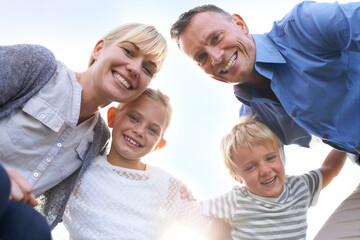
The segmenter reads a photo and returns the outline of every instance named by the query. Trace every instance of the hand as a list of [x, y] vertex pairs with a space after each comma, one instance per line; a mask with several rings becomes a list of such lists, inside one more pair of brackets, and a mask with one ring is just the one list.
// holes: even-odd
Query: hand
[[11, 168], [7, 168], [6, 171], [9, 177], [11, 186], [10, 196], [10, 200], [14, 200], [23, 202], [28, 204], [32, 206], [34, 206], [38, 205], [38, 203], [33, 193], [33, 188], [31, 184], [20, 174], [15, 170]]
[[189, 201], [196, 201], [196, 200], [193, 196], [191, 192], [186, 186], [187, 185], [182, 185], [182, 187], [180, 189], [180, 195], [181, 199], [187, 199]]

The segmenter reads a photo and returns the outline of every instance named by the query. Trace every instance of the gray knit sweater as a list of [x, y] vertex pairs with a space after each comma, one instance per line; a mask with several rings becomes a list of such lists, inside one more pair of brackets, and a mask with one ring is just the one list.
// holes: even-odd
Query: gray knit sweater
[[[53, 54], [47, 49], [41, 46], [35, 45], [15, 45], [11, 46], [0, 46], [0, 118], [3, 118], [26, 102], [44, 86], [52, 77], [56, 77], [56, 71], [57, 63]], [[94, 138], [87, 151], [82, 167], [60, 183], [51, 189], [42, 194], [39, 198], [40, 205], [36, 208], [44, 214], [52, 230], [59, 222], [60, 222], [70, 195], [76, 183], [81, 177], [95, 157], [105, 152], [110, 135], [109, 131], [106, 124], [100, 116], [94, 128]]]

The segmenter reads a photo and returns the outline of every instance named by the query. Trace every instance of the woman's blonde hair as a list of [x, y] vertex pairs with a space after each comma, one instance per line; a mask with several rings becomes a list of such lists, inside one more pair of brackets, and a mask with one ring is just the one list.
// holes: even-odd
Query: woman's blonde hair
[[[141, 49], [145, 54], [154, 55], [155, 57], [153, 61], [157, 66], [157, 71], [155, 74], [160, 70], [167, 55], [168, 51], [167, 44], [165, 38], [158, 32], [154, 26], [144, 24], [136, 23], [132, 23], [128, 24], [122, 25], [114, 29], [107, 34], [103, 37], [104, 43], [115, 40], [119, 42], [131, 42], [135, 44], [147, 42]], [[95, 61], [91, 55], [88, 65], [90, 67]]]
[[222, 138], [220, 147], [225, 165], [233, 176], [236, 176], [236, 164], [234, 161], [238, 148], [242, 148], [250, 150], [255, 146], [263, 145], [271, 143], [279, 152], [281, 159], [283, 159], [282, 152], [282, 144], [279, 138], [263, 123], [256, 119], [256, 117], [252, 115], [249, 115], [244, 117], [240, 118], [240, 122], [232, 128], [231, 132], [227, 134]]

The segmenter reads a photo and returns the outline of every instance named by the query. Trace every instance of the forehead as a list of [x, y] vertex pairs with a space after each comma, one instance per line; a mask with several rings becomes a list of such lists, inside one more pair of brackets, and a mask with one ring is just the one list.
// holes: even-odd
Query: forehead
[[179, 37], [179, 44], [182, 51], [189, 55], [192, 51], [198, 47], [203, 46], [208, 44], [208, 39], [211, 34], [230, 26], [233, 23], [228, 19], [219, 13], [207, 12], [202, 12], [195, 15], [191, 20]]
[[123, 110], [123, 112], [130, 112], [132, 111], [137, 112], [142, 115], [142, 117], [148, 121], [163, 127], [167, 119], [166, 109], [164, 105], [159, 101], [153, 99], [145, 95], [141, 96], [135, 100], [127, 104]]

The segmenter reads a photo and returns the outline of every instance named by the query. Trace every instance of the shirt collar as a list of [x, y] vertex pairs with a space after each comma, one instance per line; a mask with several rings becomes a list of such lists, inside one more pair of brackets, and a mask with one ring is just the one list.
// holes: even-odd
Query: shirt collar
[[[270, 64], [282, 64], [286, 63], [286, 61], [275, 46], [273, 42], [264, 34], [263, 35], [257, 34], [252, 35], [254, 40], [256, 48], [255, 69], [262, 75], [266, 77], [271, 80], [273, 75], [272, 68]], [[255, 98], [254, 97], [258, 98], [262, 98], [260, 94], [257, 91], [257, 90], [244, 84], [239, 84], [234, 86], [234, 92], [236, 96], [239, 100], [249, 106], [251, 101]]]
[[285, 59], [283, 57], [275, 46], [273, 42], [265, 35], [254, 34], [252, 36], [254, 40], [256, 48], [256, 61], [255, 59], [256, 64], [259, 63], [286, 63]]

